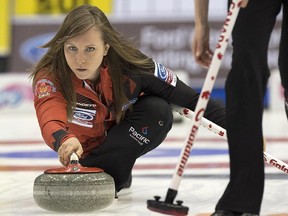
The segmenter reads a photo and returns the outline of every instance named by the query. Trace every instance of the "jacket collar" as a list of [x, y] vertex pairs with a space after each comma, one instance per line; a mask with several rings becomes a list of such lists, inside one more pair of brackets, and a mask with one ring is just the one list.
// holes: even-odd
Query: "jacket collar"
[[[100, 82], [95, 86], [95, 89], [89, 88], [91, 89], [86, 88], [87, 90], [87, 94], [84, 95], [87, 96], [90, 98], [92, 97], [93, 98], [96, 96], [95, 91], [95, 90], [101, 93], [101, 96], [103, 93], [103, 96], [106, 102], [106, 105], [111, 105], [113, 100], [113, 90], [112, 81], [111, 77], [109, 73], [108, 67], [101, 67], [100, 69], [99, 67], [100, 72], [99, 74], [100, 78]], [[72, 77], [72, 82], [75, 89], [80, 88], [82, 89], [86, 87], [85, 86], [84, 80], [78, 79], [73, 72]], [[89, 83], [89, 81], [86, 82]]]

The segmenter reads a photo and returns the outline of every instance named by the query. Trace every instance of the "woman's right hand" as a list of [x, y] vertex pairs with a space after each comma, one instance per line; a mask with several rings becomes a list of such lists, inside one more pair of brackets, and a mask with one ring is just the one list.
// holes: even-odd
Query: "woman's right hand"
[[58, 154], [59, 160], [64, 166], [67, 166], [70, 162], [70, 157], [73, 152], [75, 152], [78, 156], [80, 158], [83, 152], [83, 149], [81, 144], [77, 138], [73, 137], [72, 138], [68, 138], [65, 142], [64, 141], [58, 150]]

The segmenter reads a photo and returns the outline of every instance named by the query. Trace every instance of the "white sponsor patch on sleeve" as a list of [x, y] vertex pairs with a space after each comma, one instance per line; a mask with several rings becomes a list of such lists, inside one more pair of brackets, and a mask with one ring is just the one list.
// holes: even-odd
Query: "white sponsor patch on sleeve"
[[177, 82], [177, 78], [176, 74], [173, 73], [170, 69], [166, 68], [162, 65], [158, 63], [154, 62], [155, 64], [155, 68], [154, 75], [162, 80], [167, 83], [175, 87]]

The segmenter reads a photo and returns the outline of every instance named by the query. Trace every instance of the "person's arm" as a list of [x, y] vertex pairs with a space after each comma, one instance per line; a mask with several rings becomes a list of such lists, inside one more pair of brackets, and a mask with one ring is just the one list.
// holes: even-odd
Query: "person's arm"
[[[209, 0], [194, 0], [195, 8], [195, 29], [194, 35], [192, 38], [192, 50], [196, 63], [206, 68], [210, 66], [212, 60], [213, 54], [213, 53], [210, 48], [209, 39], [210, 32], [208, 15], [209, 9]], [[248, 0], [242, 0], [241, 5], [242, 9], [246, 7], [248, 3]]]
[[81, 144], [74, 134], [72, 134], [67, 130], [68, 126], [68, 122], [66, 108], [67, 105], [64, 98], [60, 91], [56, 87], [56, 83], [53, 78], [48, 77], [39, 75], [36, 79], [34, 102], [36, 113], [41, 132], [46, 144], [52, 149], [58, 153], [60, 161], [64, 166], [67, 166], [70, 160], [70, 156], [72, 152], [75, 152], [80, 158], [83, 152], [82, 146]]
[[[168, 103], [174, 104], [178, 106], [187, 108], [195, 112], [196, 105], [199, 98], [199, 93], [184, 83], [177, 77], [175, 73], [168, 69], [164, 66], [160, 64], [155, 62], [155, 70], [153, 75], [146, 74], [142, 76], [131, 77], [135, 82], [141, 88], [141, 92], [143, 92], [147, 95], [156, 95], [160, 97], [165, 99]], [[226, 108], [212, 99], [208, 103], [207, 108], [204, 113], [204, 117], [218, 125], [225, 128], [225, 109]]]
[[59, 160], [64, 166], [68, 165], [70, 161], [70, 156], [74, 151], [78, 156], [80, 158], [83, 152], [83, 149], [81, 144], [74, 134], [69, 133], [67, 129], [68, 128], [66, 114], [66, 104], [63, 102], [65, 101], [62, 97], [58, 97], [57, 93], [39, 99], [36, 94], [34, 101], [37, 117], [43, 138], [48, 146], [55, 151], [58, 152]]
[[209, 0], [194, 0], [195, 8], [195, 24], [202, 25], [207, 25], [208, 23], [208, 16]]
[[213, 53], [210, 48], [209, 39], [210, 30], [209, 27], [208, 16], [209, 0], [194, 0], [195, 6], [195, 24], [194, 35], [192, 41], [192, 50], [196, 63], [206, 68], [210, 66], [213, 54]]

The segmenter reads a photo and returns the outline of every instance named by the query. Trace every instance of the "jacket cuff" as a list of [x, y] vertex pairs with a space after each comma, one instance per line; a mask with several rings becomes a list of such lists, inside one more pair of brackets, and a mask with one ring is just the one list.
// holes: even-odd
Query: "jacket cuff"
[[53, 133], [52, 135], [55, 141], [52, 143], [55, 151], [59, 151], [58, 150], [62, 143], [68, 139], [68, 138], [75, 137], [75, 135], [69, 133], [65, 130], [61, 129], [62, 130], [59, 130]]

